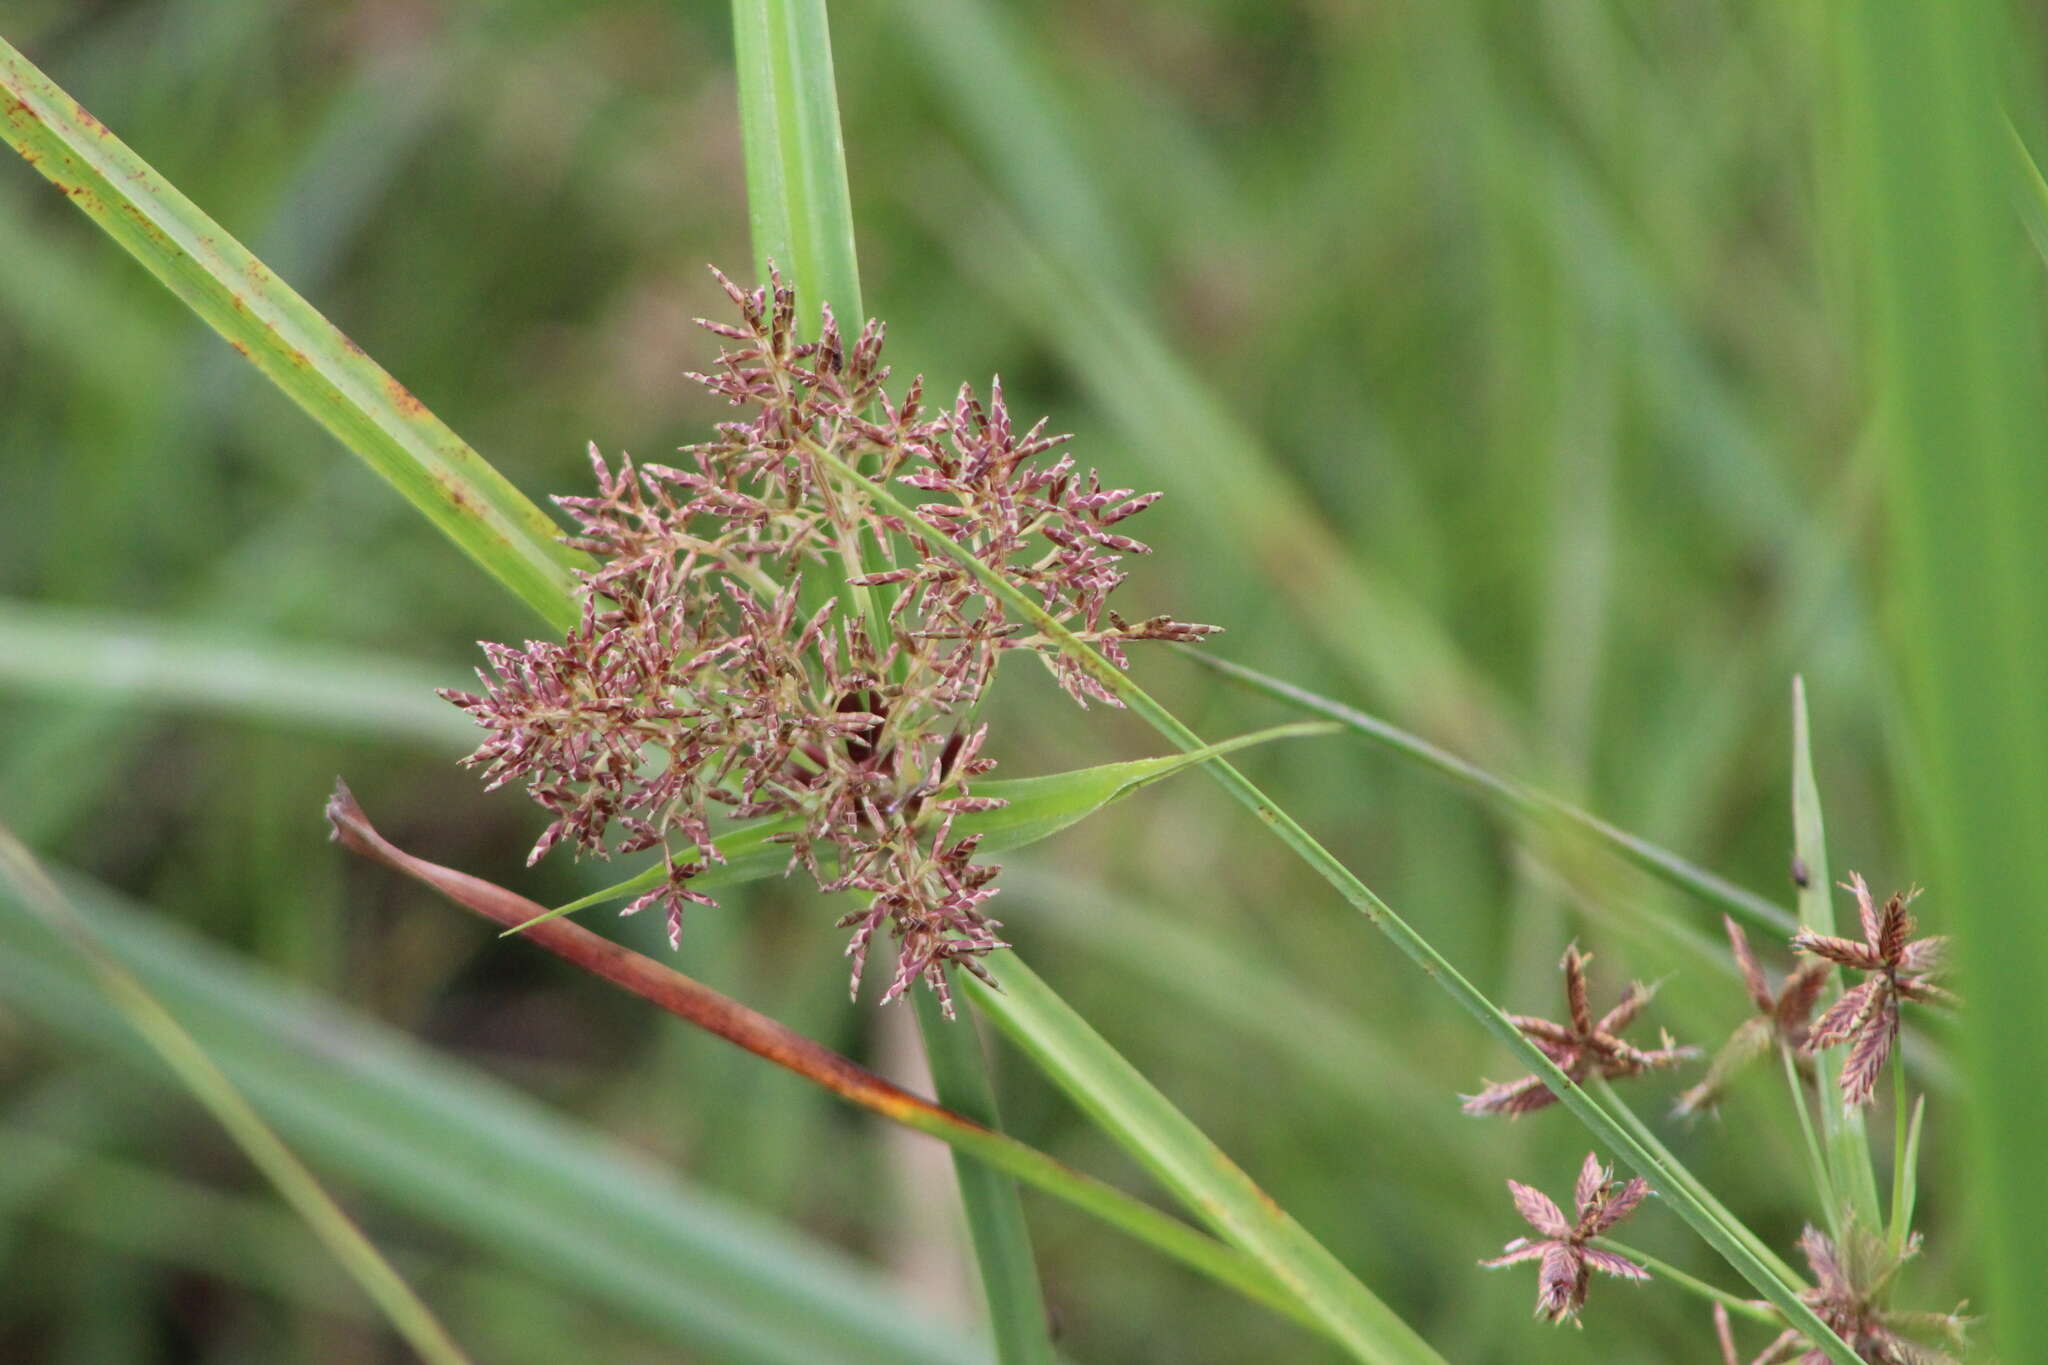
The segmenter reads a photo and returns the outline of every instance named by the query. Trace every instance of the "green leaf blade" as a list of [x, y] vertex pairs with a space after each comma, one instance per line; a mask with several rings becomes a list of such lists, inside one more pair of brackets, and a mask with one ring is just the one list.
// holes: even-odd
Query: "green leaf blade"
[[[1798, 890], [1798, 911], [1801, 924], [1824, 936], [1836, 933], [1823, 811], [1813, 761], [1809, 715], [1803, 678], [1794, 677], [1792, 693], [1792, 795], [1795, 851], [1802, 877]], [[1849, 1211], [1866, 1228], [1879, 1227], [1878, 1196], [1867, 1127], [1861, 1112], [1845, 1108], [1840, 1098], [1839, 1078], [1843, 1062], [1840, 1050], [1817, 1053], [1819, 1127], [1833, 1190], [1848, 1203], [1848, 1209], [1827, 1209], [1828, 1222], [1838, 1238], [1844, 1213]], [[1839, 971], [1829, 974], [1837, 986], [1828, 997], [1838, 994]]]
[[[981, 835], [980, 851], [996, 853], [1023, 847], [1057, 833], [1143, 787], [1230, 752], [1274, 739], [1329, 733], [1333, 727], [1312, 723], [1275, 727], [1181, 753], [1108, 764], [1037, 777], [976, 784], [977, 794], [1006, 803], [997, 809], [962, 815], [953, 824], [958, 836]], [[717, 838], [718, 859], [706, 860], [703, 850], [692, 848], [676, 857], [677, 862], [707, 860], [705, 870], [690, 879], [691, 887], [707, 891], [782, 875], [791, 868], [787, 838], [801, 827], [796, 817], [778, 816], [740, 823]], [[667, 864], [657, 862], [626, 879], [568, 903], [506, 932], [513, 935], [540, 922], [657, 888], [667, 874]]]
[[1004, 984], [999, 992], [970, 979], [963, 983], [974, 1003], [1079, 1106], [1220, 1237], [1251, 1256], [1287, 1286], [1355, 1359], [1386, 1365], [1439, 1363], [1442, 1357], [1287, 1214], [1140, 1073], [1012, 953], [994, 956], [991, 971]]
[[771, 263], [784, 274], [806, 305], [805, 330], [816, 328], [815, 305], [828, 304], [843, 327], [857, 329], [864, 321], [825, 0], [735, 0], [733, 10], [749, 206], [758, 272], [765, 278]]
[[261, 373], [395, 488], [477, 563], [558, 629], [576, 623], [573, 570], [582, 558], [558, 543], [559, 527], [401, 384], [14, 48], [0, 39], [0, 128], [9, 144]]
[[[859, 1265], [838, 1250], [682, 1182], [656, 1164], [554, 1114], [472, 1067], [453, 1063], [374, 1020], [337, 1008], [123, 903], [109, 892], [67, 881], [64, 886], [117, 956], [170, 1008], [279, 1131], [320, 1167], [392, 1207], [446, 1229], [492, 1257], [628, 1318], [664, 1339], [716, 1358], [755, 1365], [807, 1365], [826, 1359], [881, 1365], [985, 1365], [985, 1346], [955, 1329], [925, 1322], [891, 1290], [879, 1272]], [[0, 1000], [76, 1048], [155, 1071], [154, 1058], [51, 934], [0, 891]]]

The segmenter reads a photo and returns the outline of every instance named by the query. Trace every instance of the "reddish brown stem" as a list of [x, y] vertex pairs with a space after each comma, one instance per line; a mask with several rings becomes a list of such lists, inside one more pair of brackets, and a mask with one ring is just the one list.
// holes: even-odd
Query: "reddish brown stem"
[[[841, 1055], [689, 977], [561, 917], [532, 925], [519, 937], [654, 1004], [660, 1008], [826, 1088], [848, 1100], [901, 1122], [914, 1113], [951, 1125], [988, 1131], [984, 1126], [907, 1091]], [[369, 822], [344, 782], [338, 782], [325, 810], [337, 841], [354, 852], [427, 884], [456, 903], [505, 928], [516, 927], [546, 913], [546, 908], [495, 883], [410, 855], [383, 838]]]
[[[1227, 1247], [1184, 1223], [991, 1128], [909, 1092], [840, 1055], [692, 979], [561, 917], [531, 925], [519, 935], [557, 956], [889, 1120], [944, 1141], [1119, 1228], [1155, 1248], [1319, 1332], [1329, 1328], [1304, 1307], [1297, 1295], [1240, 1251]], [[408, 855], [376, 833], [344, 784], [339, 782], [326, 810], [337, 840], [354, 852], [421, 881], [492, 922], [512, 929], [546, 912], [534, 902], [485, 880]]]

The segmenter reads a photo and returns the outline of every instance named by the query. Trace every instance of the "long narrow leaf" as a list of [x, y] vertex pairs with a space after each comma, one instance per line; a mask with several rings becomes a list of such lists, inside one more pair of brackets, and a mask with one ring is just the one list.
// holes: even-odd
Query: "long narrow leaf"
[[[826, 1359], [867, 1365], [985, 1365], [985, 1348], [961, 1332], [926, 1321], [878, 1274], [828, 1246], [678, 1181], [662, 1167], [548, 1111], [470, 1066], [452, 1064], [394, 1030], [319, 1000], [89, 886], [66, 882], [66, 889], [116, 955], [164, 1002], [287, 1139], [315, 1160], [388, 1206], [450, 1230], [482, 1253], [564, 1288], [712, 1359], [759, 1365], [811, 1365]], [[0, 1001], [83, 1051], [110, 1054], [154, 1078], [162, 1068], [67, 948], [0, 891]]]
[[[1420, 934], [1225, 758], [1204, 765], [1219, 783], [1461, 1005], [1547, 1085], [1585, 1126], [1665, 1196], [1670, 1206], [1837, 1365], [1859, 1365], [1857, 1356], [1798, 1295], [1796, 1286], [1779, 1275], [1750, 1249], [1755, 1237], [1692, 1194], [1695, 1182], [1668, 1157], [1653, 1152], [1578, 1086], [1521, 1032], [1511, 1018], [1474, 986]], [[870, 481], [866, 492], [875, 504], [901, 518], [910, 530], [966, 569], [993, 594], [1056, 642], [1064, 653], [1168, 739], [1187, 750], [1203, 747], [1198, 735], [1023, 592], [918, 515], [915, 510], [884, 488]], [[814, 446], [812, 455], [842, 478], [862, 478], [856, 469]]]
[[1971, 1078], [1970, 1143], [1956, 1154], [1949, 1175], [1980, 1193], [1980, 1252], [1998, 1357], [2012, 1361], [2048, 1360], [2048, 1295], [2041, 1294], [2040, 1234], [2048, 1222], [2048, 1182], [2040, 1178], [2039, 1151], [2048, 1123], [2048, 1011], [2041, 988], [2048, 974], [2048, 750], [2042, 681], [2048, 674], [2048, 565], [2041, 552], [2041, 516], [2048, 503], [2048, 467], [2040, 448], [2048, 417], [2037, 273], [2012, 204], [2011, 143], [2001, 102], [2030, 133], [2038, 116], [2039, 35], [1999, 0], [1954, 0], [1934, 7], [1907, 0], [1866, 0], [1839, 12], [1839, 148], [1857, 217], [1842, 237], [1868, 295], [1858, 300], [1870, 390], [1883, 405], [1889, 525], [1883, 576], [1898, 633], [1890, 655], [1909, 697], [1899, 765], [1931, 866], [1916, 870], [1932, 890], [1923, 914], [1952, 928], [1970, 999], [1962, 1030]]
[[277, 386], [386, 480], [487, 571], [559, 629], [574, 624], [571, 571], [580, 558], [557, 542], [555, 524], [395, 379], [6, 41], [0, 38], [0, 128], [13, 148]]
[[863, 318], [825, 0], [734, 0], [733, 13], [752, 236], [762, 276], [772, 261], [807, 301], [828, 303], [843, 325], [858, 328]]
[[1393, 752], [1429, 768], [1495, 800], [1512, 812], [1584, 838], [1682, 891], [1763, 928], [1789, 935], [1798, 923], [1779, 906], [1663, 848], [1556, 797], [1481, 767], [1386, 721], [1258, 671], [1197, 649], [1183, 648], [1182, 655], [1260, 693], [1327, 718]]
[[[1301, 1312], [1286, 1290], [1257, 1269], [1194, 1231], [973, 1118], [934, 1105], [785, 1026], [652, 959], [573, 924], [559, 921], [535, 924], [528, 940], [595, 976], [889, 1120], [941, 1139], [990, 1167], [1026, 1181], [1097, 1216], [1256, 1299], [1297, 1317]], [[486, 919], [502, 925], [530, 922], [534, 904], [503, 887], [403, 852], [376, 833], [344, 784], [338, 786], [326, 810], [337, 839], [352, 851], [417, 880]]]
[[1442, 1358], [1404, 1321], [1366, 1288], [1319, 1242], [1286, 1213], [1140, 1073], [1011, 953], [991, 958], [1005, 985], [999, 993], [971, 980], [965, 984], [975, 1002], [1051, 1079], [1189, 1208], [1221, 1236], [1269, 1268], [1358, 1360], [1372, 1362], [1441, 1362]]
[[[1824, 936], [1835, 934], [1831, 881], [1823, 814], [1813, 762], [1810, 725], [1803, 679], [1795, 677], [1792, 690], [1792, 797], [1795, 854], [1800, 875], [1798, 898], [1800, 924]], [[1860, 1111], [1849, 1110], [1840, 1102], [1839, 1077], [1843, 1061], [1839, 1049], [1817, 1053], [1819, 1127], [1832, 1189], [1849, 1204], [1849, 1210], [1829, 1209], [1826, 1217], [1839, 1236], [1842, 1216], [1851, 1211], [1866, 1229], [1879, 1226], [1877, 1192], [1866, 1126]], [[1838, 983], [1839, 972], [1830, 971], [1830, 985]]]
[[[1042, 1287], [1038, 1280], [1032, 1242], [1016, 1182], [957, 1146], [953, 1153], [954, 1170], [988, 1307], [991, 1332], [1001, 1365], [1050, 1365], [1055, 1358]], [[946, 1018], [935, 996], [923, 990], [912, 992], [921, 1036], [932, 1075], [935, 1096], [941, 1105], [994, 1131], [1000, 1130], [1000, 1114], [978, 1035], [970, 1021]]]
[[[864, 321], [825, 0], [734, 0], [735, 43], [754, 246], [762, 274], [774, 260], [787, 262], [800, 297], [819, 301], [852, 328]], [[998, 1172], [968, 1161], [955, 1151], [955, 1170], [983, 1284], [999, 1358], [1006, 1365], [1040, 1365], [1053, 1355], [1029, 1234], [1015, 1185]], [[977, 1042], [934, 1024], [928, 1000], [917, 1004], [926, 1053], [942, 1102], [959, 1105], [993, 1129], [998, 1124], [996, 1105]], [[842, 542], [843, 571], [855, 575], [859, 551], [851, 539]], [[867, 589], [852, 590], [864, 618], [873, 610]]]
[[211, 1114], [251, 1162], [361, 1286], [399, 1334], [429, 1365], [467, 1365], [468, 1357], [426, 1305], [253, 1106], [202, 1045], [105, 944], [9, 830], [0, 825], [0, 873], [18, 904], [41, 916], [47, 927], [70, 943], [98, 985], [190, 1093]]

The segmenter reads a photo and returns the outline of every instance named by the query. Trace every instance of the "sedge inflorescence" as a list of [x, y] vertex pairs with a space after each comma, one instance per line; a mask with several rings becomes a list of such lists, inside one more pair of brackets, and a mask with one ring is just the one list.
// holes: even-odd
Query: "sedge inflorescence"
[[[795, 295], [779, 280], [748, 292], [718, 274], [739, 322], [699, 322], [728, 343], [713, 373], [689, 376], [747, 415], [722, 424], [678, 466], [606, 462], [592, 446], [597, 494], [556, 499], [578, 527], [565, 541], [598, 561], [580, 576], [581, 621], [561, 642], [487, 643], [482, 693], [443, 693], [491, 733], [469, 759], [494, 787], [517, 779], [552, 817], [528, 864], [560, 844], [600, 856], [662, 848], [666, 876], [624, 913], [663, 904], [672, 944], [679, 941], [685, 904], [711, 902], [691, 881], [718, 860], [719, 822], [783, 816], [792, 865], [808, 868], [821, 890], [862, 892], [868, 903], [845, 917], [856, 992], [872, 939], [885, 931], [899, 948], [886, 1002], [923, 979], [951, 1013], [945, 969], [955, 963], [987, 980], [980, 958], [1003, 945], [986, 910], [997, 868], [974, 861], [979, 835], [955, 833], [955, 818], [1002, 804], [970, 789], [992, 766], [974, 710], [1004, 656], [1034, 653], [1075, 701], [1118, 701], [1035, 624], [1011, 618], [998, 594], [932, 541], [941, 534], [1121, 667], [1130, 640], [1196, 641], [1217, 628], [1160, 617], [1127, 623], [1106, 602], [1124, 576], [1119, 561], [1147, 548], [1115, 528], [1159, 496], [1107, 487], [1058, 451], [1070, 438], [1013, 426], [997, 380], [985, 404], [965, 385], [950, 408], [927, 408], [920, 377], [895, 401], [884, 390], [883, 327], [871, 320], [849, 346], [827, 307], [817, 342], [799, 341]], [[872, 494], [894, 484], [917, 492], [916, 522], [883, 511]]]

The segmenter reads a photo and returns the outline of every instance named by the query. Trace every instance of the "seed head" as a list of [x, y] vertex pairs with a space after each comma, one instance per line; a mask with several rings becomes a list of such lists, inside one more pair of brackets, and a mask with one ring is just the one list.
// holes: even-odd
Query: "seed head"
[[1479, 1262], [1483, 1267], [1495, 1268], [1530, 1260], [1540, 1261], [1536, 1314], [1558, 1323], [1575, 1316], [1586, 1300], [1592, 1270], [1627, 1279], [1648, 1280], [1648, 1271], [1619, 1254], [1588, 1244], [1627, 1218], [1650, 1192], [1647, 1183], [1638, 1177], [1621, 1183], [1588, 1152], [1575, 1187], [1576, 1218], [1568, 1222], [1556, 1204], [1540, 1191], [1511, 1179], [1506, 1183], [1519, 1213], [1540, 1237], [1519, 1237], [1508, 1243], [1500, 1256]]
[[1738, 967], [1756, 1014], [1742, 1023], [1715, 1054], [1701, 1083], [1680, 1094], [1674, 1112], [1687, 1117], [1711, 1110], [1735, 1075], [1778, 1043], [1796, 1050], [1803, 1048], [1809, 1035], [1809, 1020], [1830, 969], [1824, 961], [1805, 961], [1786, 978], [1779, 990], [1773, 993], [1741, 927], [1726, 915], [1722, 919]]
[[[1613, 1008], [1596, 1020], [1591, 1012], [1586, 970], [1593, 958], [1573, 945], [1568, 947], [1560, 965], [1564, 974], [1569, 1023], [1562, 1024], [1530, 1016], [1509, 1016], [1522, 1033], [1576, 1083], [1595, 1075], [1608, 1079], [1619, 1079], [1697, 1058], [1699, 1049], [1679, 1046], [1665, 1033], [1657, 1049], [1640, 1049], [1620, 1038], [1655, 992], [1639, 983], [1631, 983]], [[1463, 1098], [1464, 1113], [1481, 1116], [1499, 1114], [1515, 1117], [1547, 1107], [1557, 1100], [1541, 1076], [1531, 1075], [1512, 1082], [1488, 1084], [1481, 1093]]]
[[1947, 936], [1912, 939], [1914, 922], [1907, 908], [1919, 892], [1894, 893], [1879, 911], [1861, 875], [1853, 873], [1844, 887], [1856, 896], [1864, 941], [1820, 935], [1802, 929], [1791, 941], [1795, 949], [1867, 974], [1864, 981], [1848, 990], [1815, 1021], [1805, 1047], [1810, 1052], [1846, 1043], [1850, 1046], [1840, 1073], [1844, 1102], [1853, 1107], [1868, 1105], [1899, 1036], [1901, 1000], [1946, 1005], [1957, 1003], [1955, 997], [1931, 979], [1942, 969]]
[[871, 321], [849, 345], [827, 308], [818, 342], [797, 340], [795, 295], [779, 280], [749, 292], [717, 274], [739, 321], [702, 324], [728, 343], [712, 373], [690, 376], [742, 412], [673, 465], [609, 463], [591, 447], [596, 493], [556, 499], [576, 524], [565, 541], [598, 561], [580, 576], [581, 622], [562, 641], [487, 645], [481, 693], [443, 693], [489, 733], [469, 759], [492, 787], [517, 779], [551, 817], [529, 861], [562, 844], [599, 857], [660, 847], [666, 877], [623, 913], [663, 905], [673, 943], [687, 903], [712, 904], [690, 881], [720, 859], [716, 827], [725, 819], [785, 817], [791, 856], [825, 891], [859, 891], [868, 904], [846, 916], [855, 991], [875, 933], [885, 928], [899, 950], [886, 1001], [923, 980], [950, 1009], [945, 969], [957, 964], [987, 979], [978, 958], [1004, 945], [986, 908], [997, 868], [973, 862], [978, 837], [955, 831], [955, 819], [1002, 805], [971, 790], [993, 766], [973, 710], [1004, 656], [1034, 653], [1077, 702], [1117, 700], [1042, 634], [1009, 619], [999, 598], [910, 524], [873, 506], [872, 491], [894, 482], [920, 492], [919, 516], [1122, 666], [1127, 641], [1195, 641], [1217, 629], [1157, 616], [1132, 624], [1107, 606], [1125, 558], [1147, 548], [1115, 528], [1157, 498], [1084, 475], [1042, 423], [1017, 431], [997, 381], [985, 403], [964, 386], [950, 410], [927, 410], [918, 379], [895, 401], [884, 391], [883, 326]]
[[[1804, 1229], [1798, 1243], [1816, 1282], [1799, 1296], [1868, 1365], [1957, 1365], [1958, 1355], [1926, 1343], [1933, 1336], [1958, 1353], [1965, 1349], [1971, 1320], [1964, 1315], [1965, 1303], [1949, 1313], [1900, 1311], [1887, 1306], [1897, 1272], [1919, 1252], [1920, 1237], [1913, 1233], [1901, 1250], [1894, 1250], [1887, 1236], [1850, 1224], [1840, 1245], [1810, 1225]], [[1829, 1358], [1797, 1331], [1788, 1328], [1753, 1358], [1749, 1365], [1826, 1365]], [[1717, 1303], [1714, 1316], [1723, 1365], [1740, 1365], [1726, 1312]]]

